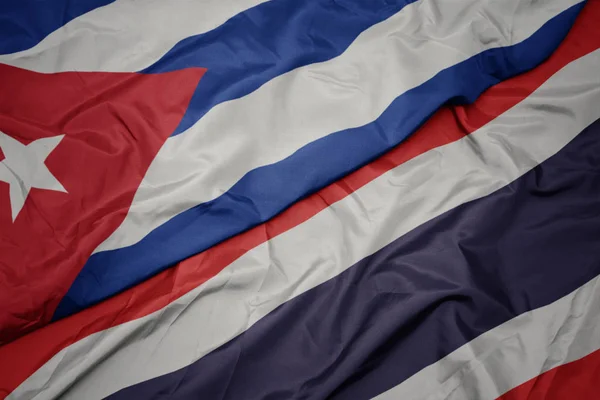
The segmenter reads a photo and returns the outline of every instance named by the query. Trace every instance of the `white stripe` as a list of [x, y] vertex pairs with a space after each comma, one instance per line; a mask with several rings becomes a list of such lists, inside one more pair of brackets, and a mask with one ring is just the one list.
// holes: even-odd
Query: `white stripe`
[[397, 96], [421, 84], [439, 72], [487, 49], [510, 45], [523, 41], [550, 19], [581, 0], [548, 0], [541, 2], [514, 0], [422, 0], [407, 6], [391, 18], [363, 32], [342, 56], [326, 62], [307, 66], [275, 78], [248, 96], [216, 106], [189, 130], [168, 140], [152, 163], [136, 194], [127, 216], [122, 224], [95, 252], [110, 250], [135, 244], [154, 229], [185, 210], [218, 197], [250, 170], [282, 160], [309, 143], [341, 129], [361, 126], [375, 120]]
[[45, 399], [62, 394], [64, 399], [97, 399], [128, 386], [184, 367], [248, 329], [257, 321], [283, 303], [341, 273], [352, 265], [423, 223], [465, 202], [485, 196], [506, 185], [557, 152], [600, 115], [600, 88], [597, 75], [600, 54], [599, 50], [566, 66], [525, 100], [476, 132], [456, 142], [431, 150], [386, 173], [302, 224], [251, 250], [208, 281], [161, 310], [147, 316], [92, 335], [61, 351], [13, 392], [11, 399]]
[[94, 10], [71, 21], [52, 33], [31, 49], [7, 55], [0, 55], [0, 63], [7, 64], [39, 72], [86, 71], [127, 72], [138, 71], [151, 65], [182, 39], [214, 29], [233, 16], [267, 0], [143, 0], [118, 0], [108, 5]]
[[425, 368], [398, 386], [377, 397], [378, 400], [395, 400], [399, 399], [424, 400], [461, 400], [466, 399], [493, 400], [514, 388], [553, 368], [582, 358], [600, 348], [600, 278], [596, 278], [570, 294], [551, 304], [519, 316], [469, 342], [436, 363]]

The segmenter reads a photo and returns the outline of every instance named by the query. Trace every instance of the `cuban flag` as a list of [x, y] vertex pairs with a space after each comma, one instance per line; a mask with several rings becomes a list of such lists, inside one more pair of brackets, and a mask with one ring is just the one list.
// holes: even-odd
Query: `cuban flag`
[[600, 0], [4, 0], [0, 2], [0, 399], [348, 399], [473, 400], [600, 399], [600, 128]]

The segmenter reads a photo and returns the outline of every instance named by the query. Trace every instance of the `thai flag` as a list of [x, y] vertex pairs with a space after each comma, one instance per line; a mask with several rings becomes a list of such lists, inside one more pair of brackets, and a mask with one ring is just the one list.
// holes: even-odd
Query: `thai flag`
[[10, 399], [499, 399], [506, 400], [600, 398], [600, 138], [600, 1], [594, 0], [6, 0], [0, 2], [0, 397]]

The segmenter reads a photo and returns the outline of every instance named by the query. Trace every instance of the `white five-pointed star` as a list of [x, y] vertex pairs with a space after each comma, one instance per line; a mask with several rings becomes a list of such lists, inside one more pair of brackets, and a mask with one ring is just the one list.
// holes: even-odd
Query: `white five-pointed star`
[[[55, 178], [45, 165], [45, 160], [62, 139], [64, 135], [47, 138], [38, 139], [26, 145], [0, 131], [0, 147], [5, 157], [0, 163], [0, 180], [8, 183], [10, 187], [10, 202], [13, 223], [21, 210], [31, 189], [36, 188], [63, 192], [67, 192], [60, 182]], [[0, 204], [4, 202], [0, 200]]]

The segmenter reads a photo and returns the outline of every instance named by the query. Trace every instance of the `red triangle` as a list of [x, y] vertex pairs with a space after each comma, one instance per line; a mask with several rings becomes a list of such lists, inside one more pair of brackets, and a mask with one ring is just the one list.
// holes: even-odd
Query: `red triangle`
[[56, 306], [91, 253], [123, 220], [144, 174], [161, 146], [178, 125], [205, 69], [195, 68], [161, 74], [74, 72], [42, 74], [0, 64], [0, 84], [3, 94], [0, 98], [0, 130], [25, 144], [40, 138], [61, 135], [66, 135], [46, 160], [46, 166], [69, 193], [32, 189], [23, 208], [13, 223], [9, 206], [8, 185], [0, 185], [0, 310], [0, 343], [6, 342], [50, 320]]

